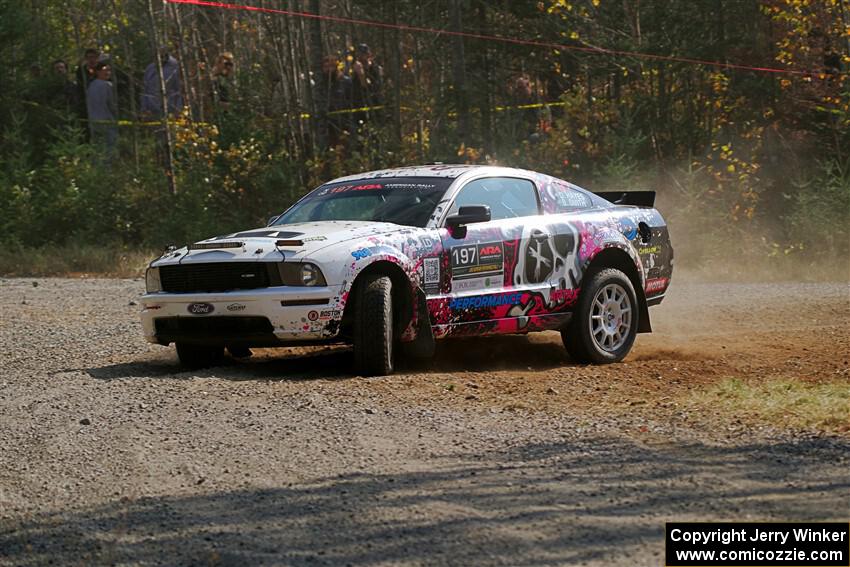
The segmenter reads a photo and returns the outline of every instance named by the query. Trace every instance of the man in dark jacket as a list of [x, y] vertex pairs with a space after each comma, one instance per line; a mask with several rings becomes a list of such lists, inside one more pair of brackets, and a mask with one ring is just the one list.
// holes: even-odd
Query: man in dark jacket
[[80, 118], [83, 122], [84, 130], [86, 133], [86, 140], [89, 141], [89, 125], [85, 122], [88, 118], [87, 109], [87, 94], [88, 88], [92, 81], [96, 79], [96, 72], [95, 68], [98, 62], [101, 53], [97, 49], [89, 48], [85, 50], [84, 59], [78, 67], [76, 71], [76, 80], [78, 91], [76, 99], [77, 101], [77, 112]]
[[367, 44], [359, 44], [355, 52], [355, 60], [352, 65], [352, 92], [355, 105], [359, 107], [369, 107], [383, 104], [382, 90], [383, 86], [383, 70], [381, 66], [374, 63], [372, 52]]

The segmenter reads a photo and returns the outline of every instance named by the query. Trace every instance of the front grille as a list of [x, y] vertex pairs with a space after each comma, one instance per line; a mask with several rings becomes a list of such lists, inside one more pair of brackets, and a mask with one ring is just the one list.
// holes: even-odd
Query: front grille
[[214, 316], [212, 317], [168, 317], [155, 319], [156, 335], [161, 338], [166, 337], [181, 337], [186, 336], [198, 338], [244, 337], [254, 335], [273, 334], [273, 326], [266, 317], [252, 316]]
[[221, 262], [162, 266], [160, 270], [160, 277], [163, 291], [175, 293], [208, 292], [220, 292], [232, 290], [253, 289], [268, 287], [272, 285], [280, 285], [280, 278], [276, 263], [264, 262]]

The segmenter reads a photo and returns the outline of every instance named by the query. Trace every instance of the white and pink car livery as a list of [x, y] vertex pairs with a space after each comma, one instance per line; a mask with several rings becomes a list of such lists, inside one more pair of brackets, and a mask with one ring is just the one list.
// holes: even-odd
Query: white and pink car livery
[[[149, 265], [142, 315], [144, 334], [151, 343], [176, 344], [182, 362], [197, 365], [215, 362], [225, 346], [236, 354], [252, 347], [325, 342], [353, 342], [360, 372], [368, 374], [391, 372], [397, 346], [407, 343], [406, 351], [421, 354], [433, 353], [434, 340], [450, 336], [561, 330], [568, 349], [577, 359], [592, 362], [616, 362], [628, 353], [636, 333], [650, 331], [648, 307], [662, 301], [672, 274], [673, 254], [665, 222], [652, 206], [653, 192], [591, 193], [560, 179], [529, 171], [491, 166], [428, 165], [370, 172], [334, 180], [311, 192], [263, 228], [208, 239], [167, 253]], [[382, 291], [364, 291], [366, 283], [378, 280]], [[390, 328], [377, 335], [371, 328], [384, 324]], [[375, 346], [383, 337], [392, 344]]]

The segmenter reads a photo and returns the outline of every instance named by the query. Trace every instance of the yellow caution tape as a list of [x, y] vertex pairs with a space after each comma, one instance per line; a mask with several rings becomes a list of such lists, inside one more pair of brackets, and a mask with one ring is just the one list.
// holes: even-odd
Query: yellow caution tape
[[[114, 121], [102, 120], [81, 120], [93, 124], [112, 124], [123, 127], [133, 126], [146, 127], [155, 127], [164, 125], [161, 120], [136, 121], [123, 119]], [[523, 110], [557, 106], [565, 106], [566, 102], [546, 102], [529, 104], [496, 106], [492, 110], [496, 112], [502, 112], [510, 110]], [[345, 109], [340, 109], [326, 112], [325, 116], [333, 116], [347, 114], [370, 112], [385, 109], [388, 105], [376, 105]], [[214, 124], [207, 122], [167, 120], [167, 124], [173, 126], [211, 126]], [[313, 115], [305, 112], [298, 115], [300, 119], [311, 119]], [[406, 112], [414, 111], [415, 109], [401, 105], [400, 110]], [[458, 112], [449, 112], [448, 117], [456, 117]], [[477, 112], [481, 109], [471, 109], [472, 112]]]

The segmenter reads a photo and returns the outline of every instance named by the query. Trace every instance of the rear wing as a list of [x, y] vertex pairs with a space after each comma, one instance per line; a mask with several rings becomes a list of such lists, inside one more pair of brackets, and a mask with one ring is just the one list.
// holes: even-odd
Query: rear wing
[[654, 207], [656, 191], [612, 191], [610, 192], [595, 192], [594, 194], [603, 198], [616, 205], [622, 205], [644, 207]]

